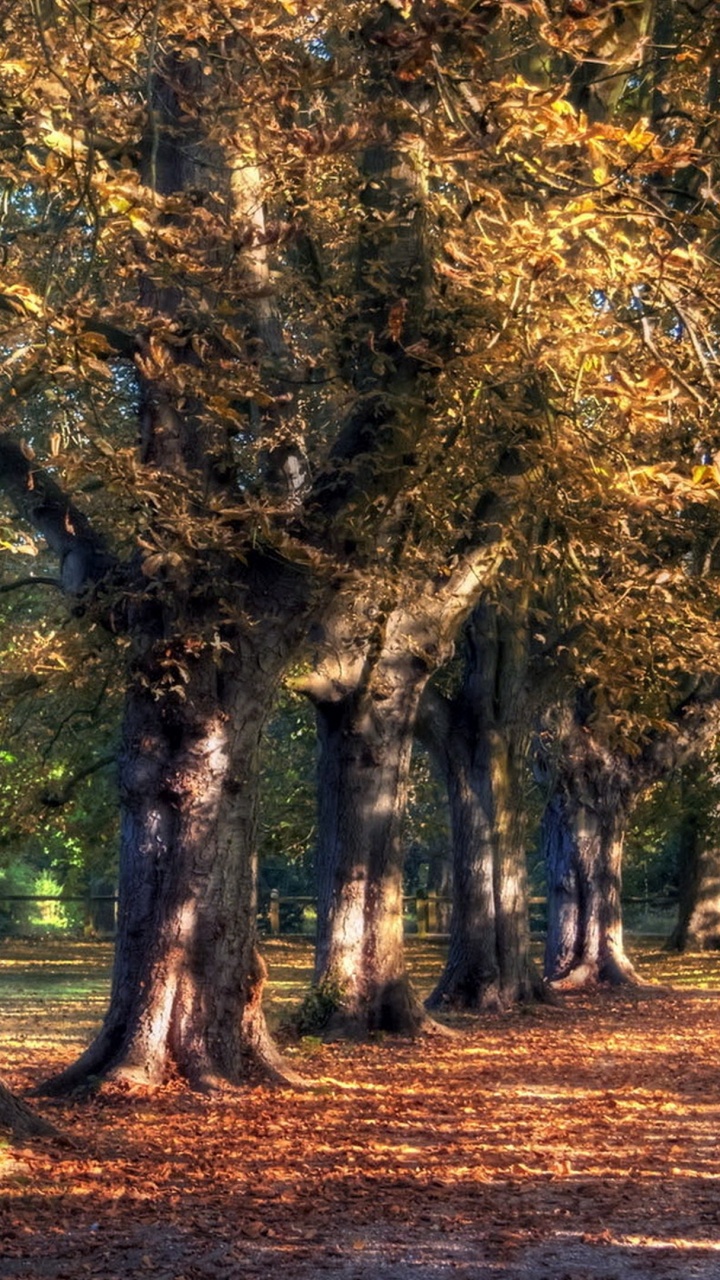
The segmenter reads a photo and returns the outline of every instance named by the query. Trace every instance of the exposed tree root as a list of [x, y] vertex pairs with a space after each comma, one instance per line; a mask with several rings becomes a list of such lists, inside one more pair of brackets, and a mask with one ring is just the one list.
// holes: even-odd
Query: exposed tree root
[[190, 1089], [205, 1093], [256, 1085], [303, 1086], [303, 1080], [284, 1060], [268, 1031], [262, 1007], [262, 994], [267, 971], [258, 950], [254, 951], [246, 1001], [236, 1025], [228, 1018], [228, 1025], [197, 1031], [191, 1020], [181, 1017], [165, 1019], [156, 1012], [164, 1006], [162, 1001], [127, 1006], [121, 999], [112, 1007], [97, 1037], [73, 1064], [37, 1087], [35, 1093], [42, 1096], [83, 1096], [96, 1091], [106, 1080], [134, 1089], [152, 1091], [172, 1080], [182, 1080]]
[[547, 984], [552, 991], [560, 993], [584, 990], [603, 985], [618, 987], [625, 986], [640, 989], [657, 989], [654, 984], [648, 983], [637, 972], [628, 957], [623, 953], [608, 952], [601, 960], [581, 960], [566, 972], [550, 979]]
[[434, 1020], [428, 1013], [405, 975], [395, 980], [380, 985], [368, 996], [349, 1001], [339, 998], [317, 1031], [327, 1040], [369, 1040], [380, 1033], [409, 1039], [427, 1035], [450, 1036], [455, 1034], [453, 1030]]
[[555, 1003], [555, 997], [533, 963], [527, 966], [523, 976], [511, 984], [502, 985], [497, 973], [489, 977], [477, 977], [467, 972], [445, 975], [425, 1002], [426, 1009], [462, 1013], [503, 1013], [516, 1006], [537, 1003]]
[[137, 1089], [152, 1091], [173, 1079], [182, 1079], [195, 1091], [209, 1093], [261, 1084], [302, 1087], [303, 1079], [285, 1061], [263, 1026], [256, 1026], [243, 1044], [231, 1069], [223, 1070], [207, 1056], [192, 1056], [186, 1061], [181, 1061], [168, 1050], [150, 1055], [144, 1052], [137, 1041], [127, 1041], [118, 1049], [113, 1037], [102, 1033], [77, 1061], [63, 1071], [43, 1082], [33, 1091], [36, 1096], [87, 1096], [95, 1092], [107, 1081]]

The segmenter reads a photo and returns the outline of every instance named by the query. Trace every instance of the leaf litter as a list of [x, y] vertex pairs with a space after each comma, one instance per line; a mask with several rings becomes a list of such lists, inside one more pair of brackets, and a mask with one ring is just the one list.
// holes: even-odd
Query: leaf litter
[[[207, 1098], [172, 1083], [153, 1093], [107, 1085], [88, 1102], [35, 1102], [37, 1109], [61, 1127], [73, 1145], [60, 1147], [47, 1140], [0, 1148], [0, 1277], [30, 1280], [109, 1280], [148, 1275], [160, 1280], [229, 1280], [272, 1273], [274, 1280], [307, 1280], [315, 1276], [432, 1280], [436, 1277], [572, 1280], [720, 1277], [720, 1157], [717, 1140], [720, 1117], [720, 1024], [715, 961], [704, 963], [702, 986], [687, 985], [698, 959], [689, 957], [670, 974], [685, 987], [566, 996], [561, 1005], [458, 1020], [458, 1036], [358, 1044], [303, 1042], [288, 1046], [288, 1056], [307, 1081], [305, 1089], [253, 1089]], [[5, 944], [0, 959], [0, 992], [4, 997], [3, 1060], [7, 1082], [20, 1093], [69, 1060], [84, 1045], [98, 1011], [78, 1003], [77, 993], [58, 999], [18, 982], [8, 996]], [[282, 954], [276, 943], [276, 974], [302, 959], [299, 951]], [[659, 953], [645, 963], [645, 975], [668, 977]]]

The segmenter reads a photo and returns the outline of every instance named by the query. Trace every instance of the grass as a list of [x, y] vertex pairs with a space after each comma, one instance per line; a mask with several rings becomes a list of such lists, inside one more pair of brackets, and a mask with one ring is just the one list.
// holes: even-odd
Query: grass
[[[0, 944], [0, 1000], [4, 1013], [3, 1047], [5, 1068], [31, 1035], [34, 1043], [52, 1045], [89, 1040], [102, 1020], [108, 998], [114, 945], [107, 941], [80, 941], [55, 938], [44, 940], [4, 939]], [[270, 972], [265, 997], [269, 1025], [274, 1028], [299, 1005], [312, 980], [313, 949], [311, 939], [289, 936], [262, 940], [262, 949]], [[712, 952], [679, 954], [665, 951], [663, 938], [640, 936], [630, 939], [628, 950], [641, 975], [649, 981], [684, 990], [710, 990], [720, 988], [720, 954]], [[407, 964], [420, 995], [427, 996], [442, 968], [446, 946], [444, 939], [412, 937], [407, 938]], [[47, 1016], [52, 1012], [52, 1027]]]

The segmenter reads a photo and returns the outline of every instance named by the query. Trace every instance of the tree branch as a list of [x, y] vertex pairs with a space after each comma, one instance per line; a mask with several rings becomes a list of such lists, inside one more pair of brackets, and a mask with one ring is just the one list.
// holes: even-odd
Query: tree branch
[[40, 796], [41, 803], [49, 807], [62, 807], [67, 803], [76, 787], [85, 779], [100, 770], [116, 763], [117, 759], [116, 753], [112, 753], [98, 759], [76, 773], [68, 779], [61, 791], [55, 792], [44, 790]]
[[60, 579], [48, 576], [29, 576], [27, 577], [0, 584], [0, 594], [8, 593], [28, 586], [39, 585], [45, 585], [52, 586], [63, 591], [63, 584]]
[[9, 434], [0, 435], [0, 488], [6, 493], [20, 516], [41, 534], [60, 561], [60, 587], [66, 593], [76, 597], [101, 581], [115, 565], [116, 561], [109, 553], [102, 538], [94, 529], [85, 515], [78, 509], [55, 481], [43, 470], [35, 467], [24, 451]]

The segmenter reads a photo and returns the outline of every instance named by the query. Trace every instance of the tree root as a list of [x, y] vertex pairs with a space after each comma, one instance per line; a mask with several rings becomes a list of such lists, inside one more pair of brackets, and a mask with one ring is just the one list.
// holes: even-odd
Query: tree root
[[51, 1138], [69, 1145], [71, 1141], [49, 1122], [37, 1114], [20, 1099], [15, 1097], [7, 1087], [0, 1081], [0, 1129], [8, 1131], [14, 1140], [24, 1140], [38, 1137]]
[[472, 980], [466, 977], [458, 977], [440, 981], [425, 1003], [425, 1009], [470, 1014], [486, 1013], [491, 1014], [503, 1013], [519, 1005], [556, 1003], [555, 998], [534, 963], [530, 963], [521, 978], [511, 985], [503, 987], [497, 973], [483, 979]]
[[285, 1061], [260, 1022], [252, 1023], [247, 1020], [245, 1042], [238, 1051], [236, 1063], [226, 1070], [208, 1058], [179, 1061], [170, 1050], [148, 1061], [141, 1048], [130, 1039], [119, 1046], [116, 1039], [101, 1031], [94, 1043], [69, 1067], [38, 1085], [33, 1092], [36, 1096], [81, 1098], [91, 1096], [107, 1081], [136, 1090], [151, 1091], [159, 1088], [171, 1080], [184, 1080], [191, 1090], [206, 1093], [257, 1085], [261, 1083], [285, 1087], [302, 1087], [305, 1081]]
[[641, 990], [658, 990], [656, 984], [646, 982], [637, 972], [627, 956], [608, 952], [601, 961], [583, 960], [572, 966], [568, 971], [548, 980], [547, 985], [551, 992], [561, 993], [588, 990], [604, 985], [615, 987], [629, 987]]

